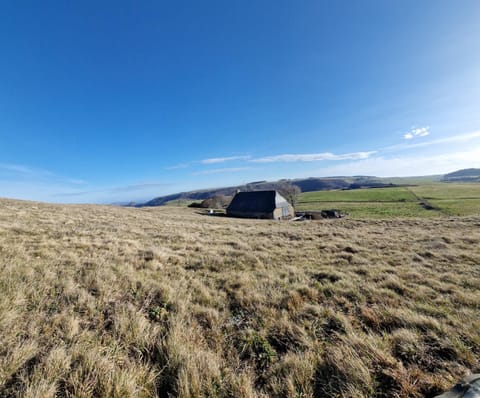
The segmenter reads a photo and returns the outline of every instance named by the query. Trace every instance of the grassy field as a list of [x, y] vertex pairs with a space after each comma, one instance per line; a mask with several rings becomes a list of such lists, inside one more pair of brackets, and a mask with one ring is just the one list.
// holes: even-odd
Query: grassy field
[[321, 202], [397, 202], [416, 201], [416, 197], [408, 190], [402, 187], [393, 187], [391, 188], [374, 188], [366, 189], [346, 190], [324, 191], [309, 192], [302, 194], [301, 203]]
[[416, 202], [406, 202], [408, 203], [398, 202], [341, 202], [336, 201], [334, 202], [320, 202], [302, 203], [295, 208], [299, 211], [313, 211], [323, 209], [338, 209], [347, 214], [349, 218], [356, 219], [379, 219], [397, 217], [395, 218], [409, 217], [434, 218], [443, 215], [437, 211], [427, 211]]
[[[335, 208], [348, 213], [351, 218], [359, 218], [412, 217], [427, 218], [456, 215], [461, 216], [480, 215], [480, 184], [444, 183], [434, 183], [430, 182], [415, 186], [350, 190], [324, 191], [302, 193], [296, 210], [302, 211]], [[437, 210], [427, 210], [419, 204], [424, 201], [434, 206]]]
[[466, 216], [476, 214], [480, 214], [480, 183], [450, 183], [444, 184], [430, 184], [417, 186], [411, 188], [414, 193], [419, 196], [428, 200], [428, 202], [437, 207], [445, 214], [450, 215]]
[[452, 386], [465, 373], [480, 370], [480, 217], [461, 218], [360, 220], [347, 219], [304, 222], [280, 222], [203, 216], [188, 208], [163, 207], [138, 209], [103, 206], [65, 206], [0, 199], [0, 397], [429, 397]]
[[436, 184], [425, 184], [411, 187], [412, 192], [426, 199], [449, 200], [457, 199], [461, 200], [468, 199], [480, 199], [480, 183], [438, 183]]
[[175, 199], [177, 200], [172, 200], [165, 203], [164, 206], [186, 207], [187, 207], [193, 203], [200, 203], [202, 202], [198, 200], [182, 199]]

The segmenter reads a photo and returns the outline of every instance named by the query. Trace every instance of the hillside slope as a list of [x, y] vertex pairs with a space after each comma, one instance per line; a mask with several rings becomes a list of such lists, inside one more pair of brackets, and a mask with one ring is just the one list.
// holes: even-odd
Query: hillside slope
[[384, 182], [380, 179], [376, 177], [362, 176], [356, 177], [341, 177], [313, 178], [288, 180], [270, 181], [259, 181], [237, 186], [224, 187], [222, 188], [201, 190], [185, 192], [159, 197], [157, 197], [136, 207], [156, 206], [160, 206], [170, 201], [179, 199], [202, 200], [218, 195], [233, 196], [237, 190], [247, 191], [250, 190], [272, 190], [279, 189], [282, 184], [289, 183], [296, 185], [304, 192], [338, 189], [349, 189], [375, 187], [392, 186], [390, 182]]
[[401, 185], [413, 185], [437, 182], [480, 182], [480, 169], [471, 168], [457, 171], [444, 175], [437, 175], [410, 177], [400, 177], [382, 178], [373, 176], [333, 177], [327, 177], [321, 178], [313, 177], [302, 179], [284, 179], [276, 181], [258, 181], [242, 185], [211, 189], [198, 190], [178, 193], [155, 198], [142, 204], [131, 204], [137, 207], [158, 206], [164, 205], [168, 202], [181, 199], [186, 200], [204, 200], [219, 195], [232, 196], [238, 190], [246, 191], [251, 190], [262, 190], [279, 189], [281, 185], [286, 183], [298, 186], [302, 192], [310, 192], [330, 190], [393, 187]]
[[285, 397], [292, 396], [417, 397], [432, 396], [451, 386], [463, 373], [480, 371], [480, 345], [478, 307], [480, 300], [480, 218], [451, 218], [444, 220], [343, 220], [299, 223], [232, 219], [199, 215], [191, 209], [162, 207], [137, 209], [111, 206], [67, 206], [0, 200], [0, 396], [191, 397]]
[[470, 168], [468, 169], [464, 169], [460, 170], [444, 175], [442, 181], [447, 182], [480, 182], [480, 169], [476, 168]]

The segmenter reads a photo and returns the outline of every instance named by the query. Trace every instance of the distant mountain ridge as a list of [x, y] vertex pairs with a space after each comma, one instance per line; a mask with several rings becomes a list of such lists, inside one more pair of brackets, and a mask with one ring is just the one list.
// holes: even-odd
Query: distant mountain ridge
[[343, 189], [353, 189], [393, 186], [395, 185], [384, 181], [380, 178], [371, 176], [356, 176], [354, 177], [335, 177], [296, 179], [284, 179], [276, 181], [256, 181], [241, 185], [211, 189], [199, 190], [184, 192], [158, 197], [142, 204], [135, 204], [136, 207], [157, 206], [163, 205], [170, 201], [181, 199], [198, 200], [204, 200], [218, 195], [233, 196], [237, 191], [268, 190], [272, 190], [279, 189], [282, 184], [288, 183], [298, 186], [302, 192], [306, 192], [322, 190]]
[[135, 203], [127, 204], [126, 206], [144, 207], [151, 206], [160, 206], [164, 205], [168, 202], [181, 199], [190, 200], [205, 200], [217, 195], [232, 196], [239, 190], [241, 191], [260, 190], [272, 190], [279, 189], [282, 184], [288, 183], [298, 186], [302, 192], [307, 192], [323, 190], [346, 189], [375, 188], [389, 187], [415, 184], [421, 181], [454, 182], [480, 182], [480, 169], [476, 168], [464, 169], [443, 175], [422, 176], [414, 177], [400, 177], [384, 178], [372, 176], [355, 176], [313, 177], [301, 179], [283, 179], [276, 181], [256, 181], [241, 185], [209, 189], [197, 190], [172, 194], [158, 197], [144, 203]]
[[444, 175], [442, 179], [443, 182], [480, 182], [480, 168], [470, 168], [468, 169], [464, 169], [460, 170], [450, 173]]

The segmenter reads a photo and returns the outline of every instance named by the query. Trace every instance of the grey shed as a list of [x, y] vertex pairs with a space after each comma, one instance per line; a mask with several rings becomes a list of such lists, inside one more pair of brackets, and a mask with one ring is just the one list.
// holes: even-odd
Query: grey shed
[[240, 192], [235, 195], [227, 209], [227, 215], [233, 217], [271, 219], [276, 219], [289, 218], [294, 216], [294, 209], [284, 197], [274, 190], [269, 190], [267, 191]]

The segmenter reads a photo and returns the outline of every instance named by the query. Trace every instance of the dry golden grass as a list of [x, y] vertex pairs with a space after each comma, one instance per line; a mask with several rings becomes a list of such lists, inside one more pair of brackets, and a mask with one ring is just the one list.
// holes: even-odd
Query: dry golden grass
[[0, 397], [142, 397], [165, 396], [196, 397], [428, 397], [452, 385], [462, 374], [480, 370], [480, 218], [461, 218], [353, 221], [348, 219], [299, 223], [232, 219], [203, 216], [190, 209], [172, 208], [133, 209], [102, 206], [63, 206], [0, 199]]

